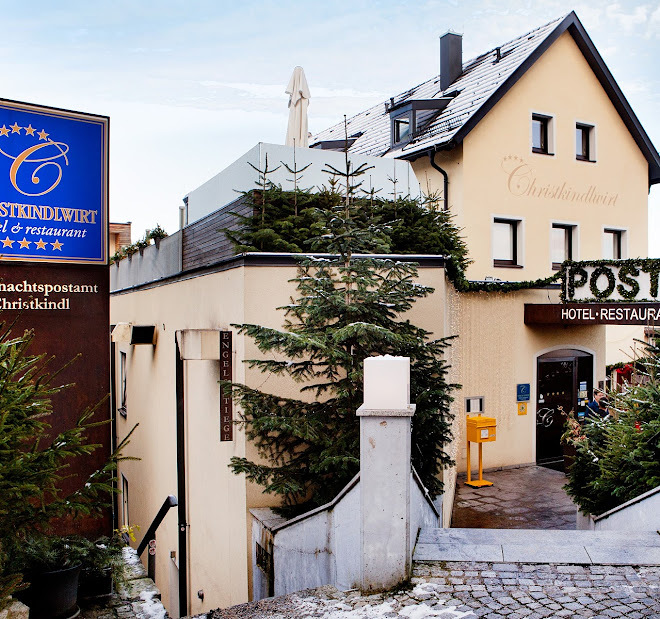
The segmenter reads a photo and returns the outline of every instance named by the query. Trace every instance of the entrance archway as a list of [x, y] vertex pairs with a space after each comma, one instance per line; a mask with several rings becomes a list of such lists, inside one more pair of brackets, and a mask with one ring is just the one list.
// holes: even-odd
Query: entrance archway
[[560, 441], [567, 413], [571, 411], [582, 414], [593, 389], [593, 356], [589, 353], [575, 349], [560, 349], [543, 354], [537, 358], [537, 375], [536, 434], [536, 461], [538, 465], [545, 466], [559, 470], [564, 470], [564, 452]]

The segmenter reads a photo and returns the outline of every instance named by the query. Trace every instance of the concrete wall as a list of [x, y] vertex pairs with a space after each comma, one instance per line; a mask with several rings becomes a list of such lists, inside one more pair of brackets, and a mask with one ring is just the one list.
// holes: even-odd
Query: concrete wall
[[578, 511], [577, 528], [582, 529], [601, 531], [660, 531], [660, 486], [659, 486], [599, 516], [586, 516]]
[[[272, 510], [252, 510], [253, 520], [252, 526], [254, 583], [254, 599], [261, 599], [267, 593], [266, 576], [256, 565], [256, 542], [272, 544], [274, 568], [274, 595], [280, 595], [329, 584], [344, 590], [360, 587], [360, 483], [356, 476], [332, 503], [285, 522], [272, 515]], [[411, 473], [411, 557], [420, 527], [438, 527], [438, 515], [419, 483], [418, 477]]]
[[[413, 468], [413, 481], [411, 484], [411, 494], [410, 517], [411, 524], [410, 547], [410, 556], [412, 557], [419, 533], [422, 528], [436, 528], [442, 524], [442, 512], [437, 507], [442, 505], [442, 496], [437, 497], [435, 501], [431, 501], [415, 470]], [[429, 509], [430, 504], [434, 506], [434, 509]]]
[[175, 274], [181, 270], [181, 244], [182, 236], [180, 231], [161, 240], [158, 246], [152, 244], [145, 248], [142, 254], [138, 252], [111, 265], [110, 270], [110, 290], [115, 291], [132, 287], [147, 282], [157, 281]]

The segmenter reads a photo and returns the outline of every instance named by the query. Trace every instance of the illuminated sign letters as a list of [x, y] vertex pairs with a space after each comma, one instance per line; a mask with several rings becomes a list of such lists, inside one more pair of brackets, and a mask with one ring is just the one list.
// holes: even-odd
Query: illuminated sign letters
[[7, 101], [0, 101], [0, 260], [88, 264], [107, 264], [108, 209], [107, 202], [108, 118]]

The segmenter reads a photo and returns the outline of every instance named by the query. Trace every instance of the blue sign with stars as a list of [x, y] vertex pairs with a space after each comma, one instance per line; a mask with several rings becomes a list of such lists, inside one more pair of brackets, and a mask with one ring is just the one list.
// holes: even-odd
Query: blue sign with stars
[[108, 264], [108, 118], [21, 103], [0, 100], [0, 260], [11, 260], [87, 264]]

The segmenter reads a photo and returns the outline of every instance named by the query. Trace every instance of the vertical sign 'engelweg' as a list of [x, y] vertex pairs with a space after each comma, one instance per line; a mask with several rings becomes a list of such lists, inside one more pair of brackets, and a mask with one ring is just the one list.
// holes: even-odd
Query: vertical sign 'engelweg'
[[[232, 408], [231, 387], [223, 386], [220, 393], [220, 441], [233, 441], [233, 415]], [[220, 331], [220, 377], [221, 381], [232, 381], [232, 331]]]

